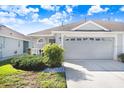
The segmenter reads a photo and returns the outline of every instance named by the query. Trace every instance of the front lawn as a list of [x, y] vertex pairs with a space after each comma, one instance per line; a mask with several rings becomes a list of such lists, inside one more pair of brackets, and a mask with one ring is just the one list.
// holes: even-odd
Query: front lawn
[[16, 69], [12, 67], [13, 66], [9, 64], [9, 62], [3, 64], [3, 63], [4, 62], [0, 63], [0, 88], [24, 88], [28, 87], [33, 88], [66, 88], [66, 84], [65, 75], [63, 72], [59, 73], [61, 72], [57, 73], [47, 73], [40, 71], [25, 71]]
[[49, 44], [45, 46], [44, 46], [43, 50], [43, 54], [41, 55], [29, 55], [27, 54], [18, 56], [5, 60], [1, 62], [0, 63], [0, 87], [3, 88], [21, 88], [25, 87], [36, 88], [65, 88], [66, 86], [66, 81], [64, 72], [62, 70], [61, 72], [57, 71], [52, 72], [52, 71], [45, 72], [46, 68], [51, 68], [62, 67], [63, 57], [63, 50], [60, 45], [54, 44]]

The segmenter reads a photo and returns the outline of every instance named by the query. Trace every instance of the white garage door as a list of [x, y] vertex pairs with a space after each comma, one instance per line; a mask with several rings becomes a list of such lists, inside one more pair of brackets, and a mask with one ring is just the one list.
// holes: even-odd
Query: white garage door
[[65, 59], [113, 59], [114, 45], [114, 38], [104, 37], [105, 38], [95, 37], [83, 37], [79, 38], [73, 37], [70, 38], [66, 37], [64, 41], [64, 45], [65, 53], [64, 52]]

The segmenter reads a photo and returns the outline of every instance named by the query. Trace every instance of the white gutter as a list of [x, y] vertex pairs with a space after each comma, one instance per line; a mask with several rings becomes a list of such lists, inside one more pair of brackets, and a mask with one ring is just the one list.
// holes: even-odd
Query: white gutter
[[30, 36], [34, 36], [45, 37], [50, 37], [55, 35], [52, 34], [48, 34], [50, 35], [27, 35]]
[[61, 34], [75, 34], [73, 33], [78, 34], [84, 34], [82, 33], [91, 34], [99, 34], [97, 33], [105, 34], [103, 33], [112, 34], [124, 34], [124, 31], [113, 31], [115, 32], [111, 31], [108, 31], [104, 32], [106, 31], [101, 32], [95, 31], [89, 31], [91, 32], [87, 31], [83, 32], [85, 31], [52, 31], [52, 33], [48, 35], [27, 35], [29, 36], [36, 37], [34, 36], [39, 37], [48, 37], [55, 36], [53, 35], [58, 33]]
[[115, 32], [111, 31], [105, 31], [107, 32], [103, 31], [105, 32], [92, 31], [89, 32], [85, 31], [86, 32], [82, 31], [55, 31], [51, 32], [54, 34], [58, 33], [63, 34], [75, 34], [73, 33], [77, 34], [81, 34], [84, 33], [88, 34], [93, 33], [91, 34], [95, 33], [94, 34], [102, 33], [105, 34], [103, 33], [114, 34], [124, 34], [124, 31], [113, 31]]

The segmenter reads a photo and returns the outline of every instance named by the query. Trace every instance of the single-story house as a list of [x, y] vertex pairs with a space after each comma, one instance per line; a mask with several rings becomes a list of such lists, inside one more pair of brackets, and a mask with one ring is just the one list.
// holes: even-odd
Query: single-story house
[[7, 27], [8, 26], [0, 25], [0, 59], [7, 57], [13, 56], [15, 55], [19, 55], [24, 53], [27, 52], [27, 49], [32, 47], [32, 42], [29, 37], [26, 36]]
[[45, 44], [50, 43], [57, 43], [61, 45], [64, 49], [65, 50], [64, 54], [64, 58], [67, 59], [76, 59], [80, 60], [85, 59], [103, 59], [105, 60], [112, 59], [116, 60], [118, 55], [121, 53], [124, 53], [124, 24], [123, 22], [119, 22], [105, 21], [97, 20], [91, 21], [82, 21], [74, 23], [67, 24], [65, 25], [59, 26], [41, 31], [29, 34], [30, 37], [35, 40], [34, 45], [34, 53], [38, 53], [38, 50], [42, 48]]

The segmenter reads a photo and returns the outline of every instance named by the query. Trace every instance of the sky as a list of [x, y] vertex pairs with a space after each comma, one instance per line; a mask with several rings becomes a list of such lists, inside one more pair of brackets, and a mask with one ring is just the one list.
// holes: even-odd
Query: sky
[[111, 21], [124, 22], [124, 5], [0, 5], [0, 23], [1, 25], [5, 25], [13, 29], [26, 35], [34, 32], [39, 31], [53, 27], [60, 25], [69, 23], [76, 22], [83, 20], [86, 18], [88, 20], [102, 20]]

